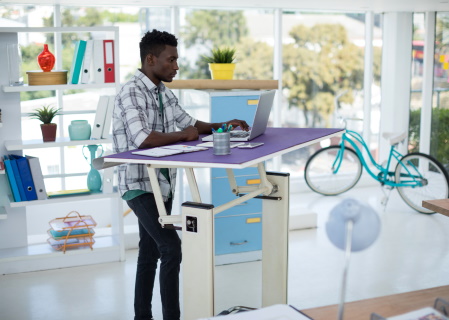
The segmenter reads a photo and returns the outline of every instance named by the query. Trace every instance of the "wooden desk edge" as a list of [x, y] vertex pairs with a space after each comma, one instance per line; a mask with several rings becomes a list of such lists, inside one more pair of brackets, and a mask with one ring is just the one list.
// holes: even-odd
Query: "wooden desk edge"
[[435, 200], [428, 200], [422, 201], [422, 205], [423, 207], [434, 211], [444, 215], [449, 216], [449, 199], [437, 199]]
[[[433, 307], [436, 299], [439, 298], [449, 301], [449, 286], [442, 286], [433, 288], [391, 295], [369, 299], [345, 303], [344, 315], [345, 320], [369, 320], [372, 313], [374, 312], [384, 317], [390, 317], [399, 315], [426, 307]], [[331, 305], [322, 307], [301, 310], [302, 312], [315, 320], [320, 320], [337, 319], [338, 305]]]

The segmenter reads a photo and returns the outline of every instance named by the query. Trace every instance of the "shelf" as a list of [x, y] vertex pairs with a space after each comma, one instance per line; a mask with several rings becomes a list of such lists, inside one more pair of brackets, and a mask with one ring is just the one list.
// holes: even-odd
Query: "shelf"
[[41, 139], [31, 140], [15, 140], [5, 141], [5, 146], [7, 151], [16, 151], [26, 149], [48, 148], [55, 147], [71, 146], [86, 145], [96, 145], [101, 144], [112, 143], [112, 139], [86, 140], [71, 140], [68, 136], [63, 138], [57, 138], [55, 142], [45, 142]]
[[98, 237], [94, 236], [95, 242], [93, 246], [93, 250], [84, 247], [67, 249], [66, 253], [52, 249], [48, 243], [36, 244], [23, 247], [3, 249], [0, 249], [0, 274], [6, 274], [44, 270], [93, 264], [108, 262], [120, 261], [120, 245], [116, 238], [111, 236]]
[[72, 90], [104, 88], [109, 88], [107, 87], [115, 88], [116, 83], [92, 83], [88, 84], [74, 84], [52, 85], [35, 85], [31, 86], [27, 85], [19, 86], [2, 86], [4, 92], [10, 93], [11, 92], [21, 92], [32, 91], [55, 90]]
[[75, 195], [63, 197], [62, 196], [55, 198], [48, 199], [42, 200], [24, 201], [18, 202], [10, 202], [10, 207], [15, 208], [19, 207], [23, 207], [39, 205], [49, 205], [57, 203], [63, 203], [73, 201], [85, 201], [99, 199], [106, 199], [110, 198], [119, 197], [119, 192], [110, 193], [106, 194], [102, 193], [97, 193], [85, 195], [73, 196]]
[[192, 80], [175, 80], [169, 83], [164, 83], [168, 88], [173, 89], [192, 89], [205, 90], [209, 89], [214, 90], [224, 90], [241, 89], [264, 90], [278, 89], [278, 80], [222, 80], [200, 79], [194, 79]]
[[7, 219], [7, 213], [5, 207], [1, 206], [0, 207], [0, 220], [3, 219]]
[[0, 32], [6, 33], [31, 32], [45, 33], [66, 32], [90, 32], [107, 31], [114, 32], [119, 30], [119, 27], [115, 26], [101, 26], [97, 27], [4, 27], [0, 28]]

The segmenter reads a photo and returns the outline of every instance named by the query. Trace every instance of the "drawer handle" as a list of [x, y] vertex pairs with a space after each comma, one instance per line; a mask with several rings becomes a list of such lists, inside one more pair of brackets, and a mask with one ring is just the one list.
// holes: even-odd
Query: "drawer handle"
[[245, 240], [241, 242], [230, 242], [231, 247], [232, 246], [243, 245], [249, 243], [247, 242], [249, 241]]
[[248, 99], [247, 101], [247, 105], [258, 105], [259, 100], [257, 99]]

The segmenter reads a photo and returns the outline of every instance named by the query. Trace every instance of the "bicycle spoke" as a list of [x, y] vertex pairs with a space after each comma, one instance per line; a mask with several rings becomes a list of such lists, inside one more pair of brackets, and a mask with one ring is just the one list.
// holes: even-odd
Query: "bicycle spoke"
[[346, 191], [353, 187], [358, 181], [361, 175], [362, 166], [360, 160], [357, 155], [352, 149], [346, 148], [342, 151], [339, 146], [330, 146], [332, 147], [323, 148], [312, 156], [307, 162], [305, 170], [305, 180], [309, 187], [314, 191], [324, 195], [336, 195]]
[[426, 209], [422, 207], [422, 201], [436, 199], [447, 198], [449, 193], [449, 184], [447, 174], [439, 162], [426, 154], [416, 153], [412, 153], [403, 158], [396, 168], [396, 183], [399, 185], [397, 189], [403, 200], [411, 207], [417, 211], [423, 213], [433, 213], [433, 211]]

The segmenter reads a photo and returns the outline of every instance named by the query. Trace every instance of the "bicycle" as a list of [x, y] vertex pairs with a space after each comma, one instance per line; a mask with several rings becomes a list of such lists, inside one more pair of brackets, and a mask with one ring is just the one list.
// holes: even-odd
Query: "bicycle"
[[[385, 134], [384, 138], [389, 139], [391, 145], [389, 155], [385, 165], [378, 164], [374, 159], [362, 136], [353, 130], [347, 130], [343, 133], [340, 145], [333, 145], [319, 150], [308, 159], [305, 168], [305, 181], [312, 190], [323, 195], [338, 195], [351, 189], [357, 184], [361, 176], [363, 167], [371, 177], [380, 182], [381, 185], [391, 189], [396, 188], [404, 202], [415, 210], [421, 213], [430, 214], [435, 212], [421, 206], [423, 200], [448, 198], [449, 192], [449, 179], [448, 174], [442, 165], [431, 156], [423, 153], [410, 153], [404, 156], [397, 149], [398, 144], [404, 142], [407, 134]], [[371, 169], [366, 160], [362, 150], [364, 150], [370, 161], [379, 172], [377, 174]], [[390, 170], [395, 159], [397, 163], [394, 171]]]

